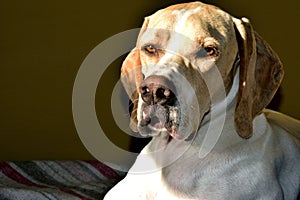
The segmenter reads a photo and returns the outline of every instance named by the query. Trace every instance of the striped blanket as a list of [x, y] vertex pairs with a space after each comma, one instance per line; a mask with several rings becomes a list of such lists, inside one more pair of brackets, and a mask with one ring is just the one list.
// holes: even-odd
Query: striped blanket
[[21, 162], [0, 162], [0, 199], [3, 200], [77, 200], [75, 199], [90, 200], [103, 199], [104, 193], [126, 174], [114, 170], [98, 161], [23, 161]]

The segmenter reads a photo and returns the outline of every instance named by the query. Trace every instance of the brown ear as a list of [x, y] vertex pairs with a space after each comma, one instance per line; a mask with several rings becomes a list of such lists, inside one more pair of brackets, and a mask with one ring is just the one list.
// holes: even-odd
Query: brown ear
[[124, 61], [121, 68], [121, 80], [124, 87], [127, 93], [130, 98], [132, 105], [131, 115], [130, 120], [130, 128], [135, 132], [137, 132], [137, 117], [138, 97], [139, 97], [138, 92], [138, 87], [143, 79], [142, 75], [140, 59], [139, 52], [139, 50], [133, 49], [128, 55]]
[[142, 80], [143, 79], [142, 74], [141, 68], [140, 55], [139, 50], [135, 49], [133, 49], [127, 56], [125, 60], [123, 62], [121, 69], [121, 80], [124, 87], [131, 100], [135, 100], [133, 99], [133, 95], [136, 91], [137, 92], [138, 87]]
[[262, 112], [263, 109], [269, 104], [280, 84], [283, 77], [283, 73], [282, 64], [277, 55], [265, 41], [255, 32], [253, 30], [249, 20], [245, 18], [239, 19], [234, 19], [236, 30], [236, 35], [238, 43], [240, 62], [240, 75], [238, 96], [235, 114], [235, 123], [236, 129], [239, 135], [244, 138], [248, 138], [252, 136], [253, 132], [252, 122], [255, 117]]
[[[130, 127], [134, 132], [138, 132], [137, 127], [137, 116], [138, 100], [139, 96], [138, 89], [140, 84], [143, 79], [142, 68], [140, 58], [140, 50], [139, 48], [135, 48], [128, 54], [122, 65], [121, 70], [121, 81], [132, 103], [131, 108], [132, 106], [130, 121]], [[139, 46], [138, 44], [140, 36], [143, 34], [147, 27], [149, 22], [149, 18], [147, 17], [146, 17], [143, 24], [138, 37], [137, 46]]]

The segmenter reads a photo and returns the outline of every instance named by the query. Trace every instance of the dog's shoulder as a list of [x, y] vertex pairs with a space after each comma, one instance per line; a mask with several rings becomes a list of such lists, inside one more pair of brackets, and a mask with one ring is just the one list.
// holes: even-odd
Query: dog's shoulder
[[279, 131], [284, 132], [290, 137], [297, 143], [299, 148], [300, 148], [300, 120], [298, 120], [282, 113], [267, 109], [266, 110], [265, 108], [264, 113], [269, 123], [274, 127], [275, 127], [275, 132]]
[[300, 121], [284, 114], [275, 111], [269, 110], [263, 110], [266, 118], [272, 129], [272, 135], [275, 142], [274, 147], [277, 153], [276, 155], [282, 158], [275, 157], [275, 165], [277, 169], [277, 177], [283, 191], [287, 199], [293, 199], [293, 196], [297, 196], [297, 191], [299, 191], [300, 187], [299, 183], [300, 179], [300, 172], [299, 168], [300, 164]]

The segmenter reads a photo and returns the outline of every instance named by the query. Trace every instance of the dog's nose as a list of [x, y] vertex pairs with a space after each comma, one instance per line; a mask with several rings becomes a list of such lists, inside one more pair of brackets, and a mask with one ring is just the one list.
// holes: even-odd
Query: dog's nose
[[152, 104], [158, 104], [163, 105], [161, 104], [171, 103], [175, 96], [174, 93], [174, 86], [171, 81], [162, 76], [152, 75], [154, 76], [150, 76], [143, 81], [140, 86], [140, 90], [141, 96], [144, 102], [149, 105]]

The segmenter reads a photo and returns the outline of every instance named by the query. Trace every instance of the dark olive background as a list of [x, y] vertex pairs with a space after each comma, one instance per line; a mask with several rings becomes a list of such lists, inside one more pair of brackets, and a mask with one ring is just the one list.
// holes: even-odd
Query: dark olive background
[[[40, 1], [36, 0], [20, 1], [0, 1], [0, 22], [1, 26], [0, 37], [0, 160], [62, 159], [91, 159], [92, 157], [85, 149], [78, 136], [72, 119], [72, 87], [77, 72], [83, 60], [92, 49], [107, 38], [122, 31], [141, 26], [144, 16], [149, 15], [158, 9], [181, 1], [161, 0], [130, 0], [122, 1], [118, 0], [110, 1], [66, 1], [50, 0]], [[245, 16], [250, 19], [256, 31], [266, 39], [279, 55], [284, 64], [286, 74], [281, 90], [282, 95], [280, 109], [284, 113], [300, 118], [300, 89], [298, 77], [300, 73], [299, 53], [300, 41], [299, 18], [300, 20], [299, 4], [297, 0], [276, 1], [272, 0], [246, 0], [242, 1], [232, 0], [220, 0], [210, 1], [205, 2], [217, 5], [237, 17]], [[96, 100], [97, 111], [100, 122], [106, 132], [113, 141], [121, 147], [127, 149], [129, 138], [116, 127], [110, 113], [110, 94], [114, 84], [118, 79], [120, 65], [124, 56], [114, 62], [106, 71], [99, 84]]]

